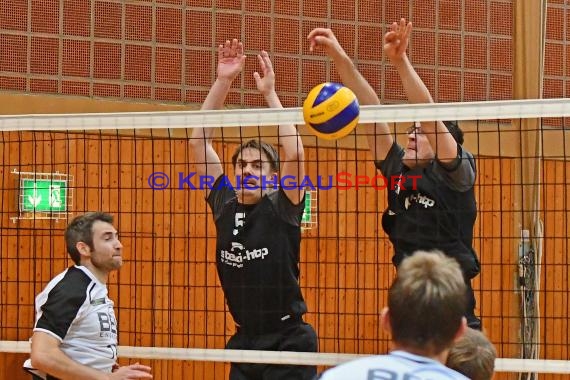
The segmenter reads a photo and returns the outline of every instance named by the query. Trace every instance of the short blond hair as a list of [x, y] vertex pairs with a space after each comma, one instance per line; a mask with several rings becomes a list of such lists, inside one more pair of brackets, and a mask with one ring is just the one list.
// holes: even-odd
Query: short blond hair
[[451, 346], [456, 335], [461, 327], [467, 304], [467, 290], [460, 267], [455, 259], [445, 256], [441, 251], [417, 251], [412, 256], [405, 258], [398, 268], [397, 277], [389, 289], [388, 298], [389, 317], [393, 340], [401, 345], [423, 351], [435, 355], [440, 353]]
[[470, 328], [465, 333], [452, 347], [449, 352], [446, 364], [449, 368], [453, 369], [463, 374], [473, 380], [488, 380], [492, 379], [494, 372], [495, 362], [497, 355], [496, 350], [494, 346], [484, 333]]

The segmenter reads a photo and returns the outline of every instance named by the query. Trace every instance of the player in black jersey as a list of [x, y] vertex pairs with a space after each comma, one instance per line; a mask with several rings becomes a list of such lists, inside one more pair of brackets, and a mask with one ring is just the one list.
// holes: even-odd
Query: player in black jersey
[[[455, 122], [418, 122], [408, 130], [408, 142], [406, 150], [396, 143], [386, 123], [363, 125], [376, 166], [386, 178], [398, 177], [402, 180], [388, 190], [388, 208], [383, 214], [382, 225], [394, 247], [393, 264], [398, 266], [404, 258], [417, 250], [439, 249], [455, 259], [460, 263], [468, 291], [468, 305], [466, 316], [469, 327], [481, 329], [481, 321], [474, 315], [475, 300], [470, 280], [480, 272], [479, 261], [472, 246], [473, 228], [476, 217], [476, 206], [473, 186], [477, 175], [473, 155], [462, 147], [463, 134]], [[427, 88], [408, 60], [406, 52], [412, 25], [402, 20], [398, 23], [394, 23], [384, 37], [384, 51], [400, 75], [405, 93], [411, 103], [433, 103], [432, 98]], [[328, 29], [317, 28], [308, 35], [312, 49], [323, 49], [334, 61], [343, 84], [352, 89], [362, 105], [376, 105], [381, 103], [374, 90], [362, 76], [341, 46], [332, 31]]]
[[[304, 191], [296, 187], [278, 187], [279, 156], [273, 145], [257, 140], [250, 140], [240, 146], [232, 157], [236, 180], [233, 185], [227, 180], [218, 155], [212, 147], [212, 128], [195, 128], [190, 143], [198, 173], [216, 179], [214, 186], [206, 186], [206, 197], [213, 214], [217, 231], [216, 258], [218, 274], [230, 312], [236, 324], [236, 332], [226, 344], [228, 349], [316, 352], [317, 338], [314, 329], [301, 318], [307, 310], [299, 284], [299, 262], [301, 231], [300, 224], [304, 206]], [[221, 109], [233, 81], [243, 70], [245, 59], [242, 43], [234, 39], [219, 46], [217, 77], [201, 109]], [[316, 366], [301, 366], [231, 363], [230, 380], [311, 379], [316, 375]], [[283, 149], [284, 157], [280, 171], [282, 175], [299, 179], [304, 177], [304, 152], [301, 140], [294, 125], [281, 125], [279, 129], [278, 140]], [[253, 74], [257, 87], [271, 108], [282, 108], [281, 103], [275, 91], [275, 75], [268, 54], [263, 50], [257, 57], [261, 70]]]
[[113, 226], [113, 217], [107, 213], [96, 212], [82, 215], [74, 218], [67, 228], [65, 234], [67, 250], [75, 265], [54, 277], [36, 298], [36, 320], [31, 348], [31, 360], [26, 361], [24, 368], [32, 373], [33, 378], [50, 380], [75, 378], [84, 380], [109, 379], [151, 379], [150, 367], [137, 364], [120, 367], [116, 365], [117, 351], [117, 324], [113, 308], [114, 304], [109, 298], [106, 285], [109, 273], [122, 267], [122, 248], [117, 232]]

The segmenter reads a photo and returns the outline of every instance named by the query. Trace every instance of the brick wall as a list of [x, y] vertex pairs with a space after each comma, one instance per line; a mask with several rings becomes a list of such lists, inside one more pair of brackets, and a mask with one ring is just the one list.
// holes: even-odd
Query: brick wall
[[[179, 103], [202, 102], [215, 76], [216, 59], [215, 48], [226, 39], [235, 37], [243, 39], [249, 59], [243, 76], [235, 85], [227, 102], [251, 106], [264, 105], [251, 75], [258, 65], [254, 55], [262, 49], [269, 50], [275, 63], [279, 91], [285, 106], [299, 106], [310, 87], [324, 81], [337, 79], [334, 69], [323, 55], [309, 52], [306, 36], [313, 27], [324, 26], [332, 28], [347, 51], [356, 61], [360, 69], [386, 102], [399, 102], [405, 99], [395, 70], [388, 64], [383, 63], [382, 38], [388, 24], [404, 16], [415, 24], [409, 53], [414, 64], [437, 101], [461, 101], [510, 99], [512, 91], [512, 0], [334, 0], [267, 0], [262, 2], [255, 0], [192, 0], [121, 1], [117, 0], [12, 0], [0, 2], [0, 89], [44, 93]], [[549, 0], [545, 92], [546, 97], [569, 96], [570, 85], [569, 6], [564, 0]]]

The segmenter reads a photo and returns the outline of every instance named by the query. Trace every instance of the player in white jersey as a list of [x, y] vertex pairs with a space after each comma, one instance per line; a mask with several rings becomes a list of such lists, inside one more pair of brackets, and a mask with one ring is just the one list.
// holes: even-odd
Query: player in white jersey
[[31, 356], [23, 366], [32, 374], [34, 379], [113, 379], [147, 379], [152, 378], [149, 367], [138, 364], [120, 367], [116, 364], [117, 354], [117, 324], [113, 308], [113, 302], [109, 299], [106, 285], [110, 271], [119, 269], [122, 264], [122, 247], [116, 230], [113, 226], [113, 217], [105, 213], [97, 212], [78, 216], [70, 223], [65, 232], [67, 250], [75, 265], [54, 277], [36, 298], [36, 322], [33, 330]]
[[404, 259], [398, 271], [397, 276], [388, 293], [388, 307], [382, 311], [381, 320], [382, 327], [391, 334], [394, 350], [387, 355], [367, 357], [342, 364], [323, 373], [320, 380], [340, 380], [344, 379], [357, 380], [464, 380], [468, 378], [444, 365], [450, 348], [456, 339], [461, 338], [467, 327], [466, 317], [463, 317], [467, 304], [465, 295], [466, 287], [458, 262], [436, 251], [432, 252], [417, 251], [414, 255]]

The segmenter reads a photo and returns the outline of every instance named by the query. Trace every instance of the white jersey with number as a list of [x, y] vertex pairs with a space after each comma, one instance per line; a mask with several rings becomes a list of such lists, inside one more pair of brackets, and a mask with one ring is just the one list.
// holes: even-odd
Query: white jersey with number
[[345, 363], [324, 372], [319, 380], [341, 380], [345, 379], [356, 380], [468, 380], [468, 378], [457, 372], [446, 367], [442, 364], [432, 359], [412, 354], [402, 351], [394, 351], [387, 355], [366, 357]]
[[114, 304], [108, 297], [107, 286], [103, 284], [84, 266], [72, 266], [51, 280], [43, 291], [36, 298], [36, 320], [34, 332], [44, 332], [61, 341], [60, 349], [68, 356], [75, 361], [89, 367], [106, 372], [111, 372], [117, 356], [117, 324], [113, 308]]

